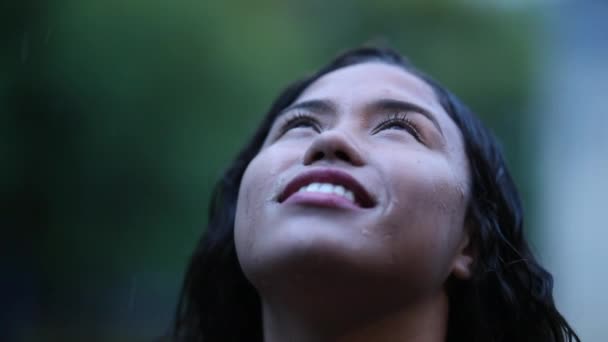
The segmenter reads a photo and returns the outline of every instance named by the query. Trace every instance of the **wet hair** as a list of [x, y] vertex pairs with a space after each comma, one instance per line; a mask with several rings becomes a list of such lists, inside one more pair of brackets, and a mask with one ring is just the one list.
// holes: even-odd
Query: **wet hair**
[[449, 306], [447, 341], [536, 341], [581, 341], [555, 306], [552, 294], [553, 283], [552, 276], [536, 261], [524, 237], [523, 210], [516, 186], [509, 174], [504, 157], [495, 138], [481, 122], [454, 94], [420, 71], [394, 51], [386, 48], [363, 47], [346, 52], [312, 75], [290, 85], [281, 92], [251, 139], [215, 186], [209, 208], [207, 226], [190, 260], [179, 299], [173, 330], [173, 338], [177, 341], [225, 342], [230, 341], [263, 341], [260, 297], [255, 289], [245, 277], [238, 262], [234, 239], [234, 221], [239, 188], [245, 169], [260, 150], [272, 124], [278, 114], [297, 99], [306, 88], [322, 76], [337, 69], [365, 62], [380, 62], [401, 67], [426, 82], [434, 91], [439, 102], [461, 131], [470, 170], [471, 194], [466, 215], [466, 220], [475, 261], [470, 279], [462, 280], [451, 277], [447, 283]]

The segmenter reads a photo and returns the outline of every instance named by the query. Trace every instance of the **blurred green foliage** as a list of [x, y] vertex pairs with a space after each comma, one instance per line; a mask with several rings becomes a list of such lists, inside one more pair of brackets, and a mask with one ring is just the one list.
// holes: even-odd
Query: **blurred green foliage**
[[30, 305], [9, 304], [6, 316], [14, 316], [11, 308], [22, 307], [14, 326], [20, 339], [45, 340], [138, 340], [161, 334], [168, 328], [184, 267], [204, 227], [209, 190], [253, 130], [282, 86], [316, 69], [341, 51], [368, 42], [388, 43], [461, 96], [502, 138], [516, 178], [528, 194], [525, 176], [529, 155], [524, 114], [534, 74], [533, 58], [537, 14], [530, 10], [505, 11], [471, 2], [323, 1], [224, 1], [59, 0], [54, 2], [5, 5], [1, 29], [0, 85], [1, 189], [7, 211], [3, 225], [7, 230], [9, 249], [18, 261], [17, 267], [3, 266], [5, 276], [14, 279], [17, 297], [9, 285], [2, 296], [32, 299]]

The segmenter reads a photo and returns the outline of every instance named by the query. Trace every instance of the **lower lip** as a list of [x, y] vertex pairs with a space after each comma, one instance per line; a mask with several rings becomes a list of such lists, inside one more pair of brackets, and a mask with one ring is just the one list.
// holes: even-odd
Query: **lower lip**
[[311, 206], [333, 208], [357, 210], [363, 209], [361, 207], [341, 196], [335, 194], [325, 193], [303, 192], [296, 192], [286, 199], [283, 203], [288, 204], [294, 204]]

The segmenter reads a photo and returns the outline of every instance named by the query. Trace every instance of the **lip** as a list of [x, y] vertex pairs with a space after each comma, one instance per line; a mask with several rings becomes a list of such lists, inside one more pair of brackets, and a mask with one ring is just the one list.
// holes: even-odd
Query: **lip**
[[329, 183], [343, 186], [353, 192], [355, 199], [355, 206], [367, 209], [375, 206], [375, 200], [365, 188], [356, 179], [346, 172], [338, 169], [328, 168], [307, 171], [297, 176], [287, 184], [283, 191], [277, 199], [280, 204], [287, 200], [301, 202], [308, 202], [321, 205], [348, 207], [354, 204], [340, 196], [329, 194], [308, 193], [297, 192], [301, 187], [315, 182], [322, 183]]

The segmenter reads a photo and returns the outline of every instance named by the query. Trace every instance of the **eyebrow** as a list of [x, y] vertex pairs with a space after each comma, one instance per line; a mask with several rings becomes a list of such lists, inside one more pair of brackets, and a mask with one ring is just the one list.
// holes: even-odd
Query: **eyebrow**
[[309, 100], [307, 101], [303, 101], [289, 106], [281, 111], [277, 116], [277, 117], [294, 110], [305, 110], [321, 114], [330, 113], [336, 112], [336, 107], [335, 103], [329, 100]]
[[[394, 99], [385, 98], [374, 101], [365, 106], [365, 111], [368, 112], [384, 111], [407, 112], [415, 112], [424, 116], [432, 122], [442, 136], [443, 136], [443, 132], [435, 116], [429, 111], [420, 106], [413, 103]], [[294, 110], [305, 110], [321, 114], [330, 113], [335, 113], [337, 110], [337, 106], [333, 101], [324, 99], [319, 99], [317, 100], [310, 100], [299, 102], [287, 107], [278, 114], [277, 117]]]

